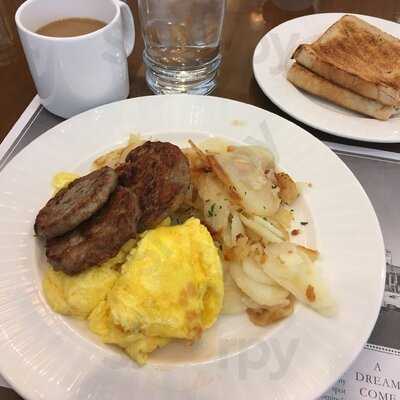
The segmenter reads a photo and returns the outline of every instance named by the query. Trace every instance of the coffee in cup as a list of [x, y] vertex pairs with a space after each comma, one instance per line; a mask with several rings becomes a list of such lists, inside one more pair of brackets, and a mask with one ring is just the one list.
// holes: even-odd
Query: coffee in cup
[[81, 112], [100, 105], [127, 98], [129, 91], [129, 82], [127, 58], [132, 53], [135, 37], [134, 21], [128, 5], [120, 0], [86, 0], [82, 1], [60, 0], [27, 0], [18, 9], [15, 18], [24, 51], [42, 104], [51, 112], [62, 117], [67, 118]]

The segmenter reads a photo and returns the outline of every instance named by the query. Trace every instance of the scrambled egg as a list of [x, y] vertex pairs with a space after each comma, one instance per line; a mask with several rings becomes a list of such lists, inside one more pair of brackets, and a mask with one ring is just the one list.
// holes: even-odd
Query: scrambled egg
[[169, 343], [170, 339], [158, 337], [147, 337], [140, 333], [132, 333], [126, 332], [113, 322], [110, 314], [110, 310], [106, 300], [99, 303], [99, 304], [91, 314], [88, 319], [90, 330], [100, 336], [104, 343], [116, 345], [120, 347], [133, 359], [139, 364], [145, 364], [149, 354], [158, 348], [163, 346]]
[[122, 274], [109, 293], [107, 298], [112, 320], [126, 332], [139, 332], [152, 337], [157, 336], [169, 338], [197, 339], [204, 329], [209, 328], [215, 321], [222, 307], [223, 293], [223, 282], [222, 269], [218, 253], [208, 231], [197, 219], [191, 218], [182, 225], [170, 227], [160, 227], [147, 233], [139, 243], [137, 248], [133, 250], [122, 268]]
[[198, 339], [203, 331], [213, 324], [221, 311], [223, 299], [223, 278], [221, 264], [217, 250], [207, 229], [196, 218], [191, 218], [182, 225], [172, 226], [165, 226], [169, 221], [155, 229], [145, 232], [135, 247], [133, 241], [127, 242], [116, 257], [99, 266], [74, 276], [69, 276], [61, 272], [55, 272], [51, 267], [45, 277], [43, 284], [44, 292], [49, 305], [58, 313], [88, 320], [89, 329], [100, 337], [104, 343], [118, 345], [133, 359], [142, 365], [146, 362], [149, 354], [158, 348], [164, 346], [173, 338], [193, 340]]
[[53, 177], [52, 184], [55, 193], [56, 193], [63, 188], [76, 179], [80, 176], [74, 173], [64, 172], [59, 172]]
[[50, 267], [45, 276], [43, 282], [43, 288], [46, 299], [48, 303], [55, 312], [65, 315], [86, 319], [92, 311], [107, 295], [120, 275], [118, 268], [123, 264], [126, 259], [127, 255], [134, 245], [135, 241], [131, 240], [124, 245], [116, 256], [99, 266], [91, 268], [77, 275], [70, 276], [61, 271], [56, 271]]

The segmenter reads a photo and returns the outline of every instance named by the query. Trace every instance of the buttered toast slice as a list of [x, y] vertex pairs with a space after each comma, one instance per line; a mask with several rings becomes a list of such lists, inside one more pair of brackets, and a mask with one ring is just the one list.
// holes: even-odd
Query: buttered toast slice
[[292, 56], [298, 63], [328, 80], [363, 96], [377, 101], [386, 105], [400, 106], [400, 40], [388, 34], [359, 18], [348, 14], [334, 24], [317, 40], [311, 44], [301, 44]]
[[372, 117], [381, 120], [387, 120], [393, 115], [397, 113], [397, 108], [393, 106], [384, 105], [374, 100], [362, 96], [335, 84], [309, 70], [298, 63], [294, 63], [290, 69], [287, 76], [288, 80], [298, 87], [312, 94], [323, 98], [343, 107]]

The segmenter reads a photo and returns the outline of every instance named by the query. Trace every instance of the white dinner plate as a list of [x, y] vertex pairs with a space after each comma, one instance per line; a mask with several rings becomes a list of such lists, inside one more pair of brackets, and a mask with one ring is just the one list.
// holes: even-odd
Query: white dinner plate
[[[34, 141], [11, 161], [0, 175], [0, 371], [15, 389], [28, 399], [119, 399], [271, 399], [311, 400], [324, 392], [350, 365], [364, 345], [376, 321], [382, 298], [385, 275], [385, 262], [383, 241], [376, 215], [366, 194], [352, 173], [328, 147], [297, 126], [275, 115], [249, 105], [218, 98], [179, 95], [175, 96], [153, 96], [128, 100], [101, 107], [77, 116], [58, 125]], [[131, 132], [139, 132], [144, 136], [186, 145], [189, 137], [196, 142], [211, 136], [221, 136], [237, 142], [269, 146], [277, 155], [280, 166], [298, 180], [312, 183], [295, 206], [298, 214], [309, 222], [299, 237], [305, 243], [317, 247], [321, 254], [321, 266], [338, 303], [338, 315], [332, 318], [325, 318], [298, 303], [291, 317], [267, 329], [251, 325], [246, 315], [220, 317], [217, 323], [193, 346], [174, 344], [155, 352], [148, 365], [140, 368], [125, 355], [110, 346], [104, 345], [80, 323], [52, 312], [44, 300], [41, 284], [44, 267], [43, 248], [33, 234], [33, 225], [36, 214], [52, 193], [50, 182], [56, 171], [73, 171], [84, 174], [97, 156], [124, 143]]]
[[[284, 111], [301, 122], [325, 132], [341, 137], [371, 142], [390, 143], [400, 142], [400, 115], [393, 117], [387, 121], [381, 121], [350, 111], [298, 89], [285, 78], [292, 63], [291, 56], [299, 44], [306, 43], [311, 43], [315, 40], [330, 26], [345, 14], [337, 13], [325, 13], [305, 16], [288, 21], [276, 27], [267, 33], [260, 41], [255, 50], [253, 58], [253, 68], [256, 80], [263, 91], [274, 103]], [[370, 16], [356, 15], [359, 17], [385, 31], [400, 38], [400, 24]]]

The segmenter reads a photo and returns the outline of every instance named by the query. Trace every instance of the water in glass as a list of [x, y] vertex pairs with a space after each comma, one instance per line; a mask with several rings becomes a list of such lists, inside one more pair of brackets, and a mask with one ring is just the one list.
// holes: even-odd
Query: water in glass
[[175, 93], [206, 94], [213, 90], [216, 83], [215, 78], [221, 61], [220, 48], [221, 33], [225, 9], [225, 0], [139, 0], [139, 5], [142, 29], [145, 44], [144, 57], [146, 68], [146, 80], [152, 91], [159, 94]]

